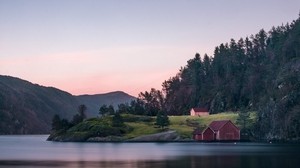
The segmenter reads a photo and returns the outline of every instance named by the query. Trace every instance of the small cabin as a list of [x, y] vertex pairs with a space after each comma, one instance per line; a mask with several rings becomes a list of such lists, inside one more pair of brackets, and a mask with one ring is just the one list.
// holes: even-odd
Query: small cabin
[[198, 140], [198, 141], [202, 140], [202, 130], [198, 129], [194, 130], [193, 134], [193, 138], [194, 140]]
[[193, 116], [205, 116], [209, 115], [209, 110], [206, 108], [192, 108], [190, 111], [190, 115]]
[[214, 141], [215, 139], [215, 132], [209, 127], [208, 127], [204, 129], [202, 135], [202, 140], [205, 141]]
[[215, 133], [215, 139], [219, 141], [228, 140], [240, 140], [240, 129], [234, 124], [229, 120], [218, 120], [220, 121], [215, 121], [211, 122], [209, 126]]
[[229, 141], [240, 140], [240, 129], [233, 123], [229, 120], [220, 120], [216, 121], [212, 121], [209, 125], [208, 127], [201, 131], [199, 130], [195, 130], [193, 133], [193, 137], [195, 140], [202, 141]]

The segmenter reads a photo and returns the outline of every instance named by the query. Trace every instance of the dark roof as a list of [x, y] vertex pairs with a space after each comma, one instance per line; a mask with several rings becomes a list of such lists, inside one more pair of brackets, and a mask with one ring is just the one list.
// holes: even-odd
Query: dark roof
[[206, 108], [191, 108], [194, 109], [195, 112], [208, 112], [208, 109]]
[[194, 136], [195, 135], [203, 134], [202, 133], [203, 130], [197, 129], [196, 129], [193, 131]]
[[208, 127], [207, 127], [201, 132], [203, 133], [207, 130], [209, 129], [214, 132], [214, 130], [212, 128]]
[[219, 120], [217, 121], [212, 121], [209, 126], [213, 131], [217, 131], [221, 129], [226, 123], [231, 122], [230, 120]]

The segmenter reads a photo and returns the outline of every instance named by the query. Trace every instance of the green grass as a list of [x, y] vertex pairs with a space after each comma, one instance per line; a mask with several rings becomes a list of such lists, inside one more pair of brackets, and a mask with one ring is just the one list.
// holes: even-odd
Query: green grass
[[[235, 123], [238, 116], [238, 114], [237, 113], [229, 112], [225, 112], [223, 113], [215, 114], [207, 116], [200, 117], [198, 116], [187, 116], [189, 115], [181, 116], [169, 116], [170, 123], [169, 127], [168, 125], [169, 130], [175, 130], [184, 138], [191, 138], [193, 130], [197, 127], [199, 126], [201, 127], [205, 127], [215, 120], [230, 120]], [[156, 127], [154, 123], [155, 123], [155, 117], [151, 117], [154, 119], [150, 122], [143, 122], [138, 119], [139, 116], [125, 116], [128, 117], [135, 117], [135, 121], [127, 122], [125, 123], [128, 125], [133, 128], [133, 130], [125, 135], [125, 138], [132, 138], [137, 137], [142, 135], [146, 135], [160, 132], [162, 131], [161, 129]]]
[[203, 117], [195, 116], [169, 116], [170, 121], [170, 125], [169, 128], [173, 130], [175, 130], [184, 138], [191, 138], [193, 130], [198, 126], [201, 127], [205, 127], [209, 125], [210, 123], [211, 122], [215, 120], [230, 120], [235, 123], [238, 116], [238, 114], [237, 113], [229, 112], [223, 112], [225, 113], [214, 114], [207, 116], [201, 116]]
[[138, 122], [136, 123], [132, 122], [128, 122], [130, 123], [125, 123], [128, 125], [133, 128], [133, 130], [125, 135], [125, 138], [129, 139], [132, 138], [144, 135], [152, 134], [157, 133], [161, 131], [160, 129], [155, 127], [154, 123], [146, 123]]
[[[155, 121], [156, 117], [142, 116], [127, 114], [122, 114], [123, 119], [125, 122], [124, 129], [123, 127], [117, 128], [111, 126], [111, 117], [107, 116], [108, 117], [98, 119], [98, 118], [89, 119], [71, 128], [67, 132], [67, 134], [75, 134], [71, 136], [79, 140], [87, 138], [87, 135], [94, 136], [99, 135], [110, 135], [108, 134], [117, 135], [121, 131], [123, 131], [122, 135], [125, 139], [129, 139], [144, 135], [147, 135], [161, 132], [166, 130], [166, 129], [162, 130], [155, 125]], [[212, 121], [217, 120], [230, 120], [235, 124], [238, 117], [238, 113], [229, 112], [222, 113], [199, 117], [200, 116], [191, 116], [187, 115], [183, 116], [169, 116], [170, 124], [167, 129], [169, 130], [175, 130], [179, 133], [182, 138], [191, 138], [193, 130], [198, 127], [203, 128], [209, 125]], [[254, 123], [256, 117], [255, 112], [252, 112], [250, 116], [253, 122], [251, 125]]]

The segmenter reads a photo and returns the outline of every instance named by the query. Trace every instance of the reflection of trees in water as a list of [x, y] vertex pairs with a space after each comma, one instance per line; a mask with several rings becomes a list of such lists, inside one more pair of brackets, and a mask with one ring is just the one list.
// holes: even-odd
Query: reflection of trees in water
[[178, 157], [167, 160], [136, 160], [114, 161], [20, 161], [0, 160], [0, 167], [3, 166], [14, 167], [18, 166], [23, 167], [40, 167], [53, 168], [51, 167], [60, 168], [109, 168], [113, 167], [128, 168], [203, 168], [201, 167], [217, 168], [221, 167], [230, 168], [240, 167], [245, 168], [249, 168], [282, 167], [298, 168], [299, 155], [279, 154], [274, 154], [262, 153], [260, 154], [230, 155], [220, 156], [222, 155], [206, 156], [194, 156]]

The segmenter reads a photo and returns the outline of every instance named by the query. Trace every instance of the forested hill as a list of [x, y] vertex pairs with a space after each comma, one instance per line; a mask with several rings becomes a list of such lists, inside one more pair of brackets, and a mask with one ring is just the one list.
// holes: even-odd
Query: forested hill
[[49, 133], [51, 128], [51, 121], [54, 115], [57, 114], [62, 118], [66, 118], [70, 120], [78, 111], [78, 105], [86, 103], [88, 117], [97, 115], [99, 110], [100, 106], [104, 104], [113, 105], [129, 102], [133, 99], [133, 97], [123, 92], [116, 92], [94, 95], [74, 96], [64, 91], [51, 87], [46, 87], [31, 83], [21, 79], [8, 76], [4, 76], [0, 75], [0, 134], [32, 134]]
[[205, 55], [201, 58], [199, 54], [187, 62], [187, 65], [180, 69], [177, 75], [164, 82], [162, 91], [165, 95], [164, 102], [164, 108], [170, 114], [187, 114], [192, 107], [205, 107], [209, 108], [211, 113], [216, 113], [226, 111], [234, 111], [244, 109], [258, 111], [258, 122], [257, 129], [262, 137], [291, 138], [300, 138], [300, 19], [285, 25], [274, 27], [269, 31], [261, 30], [256, 34], [236, 40], [232, 39], [227, 43], [221, 44], [215, 48], [213, 57]]
[[54, 115], [57, 114], [64, 118], [71, 118], [77, 111], [78, 102], [72, 95], [66, 92], [50, 87], [45, 87], [35, 84], [29, 82], [24, 80], [12, 77], [6, 76], [0, 76], [0, 134], [26, 134], [49, 133], [51, 126], [51, 121]]

